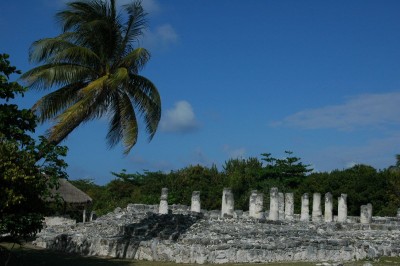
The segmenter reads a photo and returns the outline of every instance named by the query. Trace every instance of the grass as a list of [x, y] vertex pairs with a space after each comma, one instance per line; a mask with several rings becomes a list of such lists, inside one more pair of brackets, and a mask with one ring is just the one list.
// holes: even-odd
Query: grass
[[[98, 265], [121, 266], [175, 266], [179, 265], [190, 266], [200, 266], [197, 264], [178, 264], [170, 262], [162, 262], [140, 261], [121, 259], [97, 257], [87, 257], [76, 255], [63, 253], [55, 251], [39, 248], [29, 244], [26, 244], [22, 246], [17, 245], [12, 249], [11, 258], [9, 265], [14, 266], [26, 265], [33, 266], [45, 266], [49, 265], [64, 266], [87, 266]], [[369, 262], [375, 266], [398, 265], [400, 266], [400, 258], [383, 257], [378, 261]], [[10, 250], [12, 246], [10, 243], [0, 243], [0, 265], [4, 265], [6, 258], [4, 251], [4, 249]], [[292, 265], [293, 266], [306, 266], [315, 265], [318, 263], [296, 262], [291, 263], [269, 263], [264, 265], [272, 266]], [[358, 261], [356, 262], [352, 262], [344, 263], [345, 266], [362, 266], [366, 261]], [[223, 266], [249, 266], [254, 264], [223, 264]], [[255, 264], [257, 265], [263, 265], [263, 264]]]

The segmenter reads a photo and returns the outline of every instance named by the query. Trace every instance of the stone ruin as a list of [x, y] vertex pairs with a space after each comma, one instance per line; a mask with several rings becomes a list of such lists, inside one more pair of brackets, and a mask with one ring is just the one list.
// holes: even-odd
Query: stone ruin
[[41, 247], [88, 256], [101, 256], [156, 261], [170, 261], [180, 263], [259, 263], [292, 261], [327, 262], [340, 263], [347, 261], [365, 259], [376, 259], [382, 256], [400, 256], [400, 210], [397, 217], [380, 217], [372, 216], [372, 204], [361, 205], [359, 217], [347, 216], [347, 194], [342, 194], [338, 199], [338, 216], [333, 215], [332, 193], [325, 193], [324, 213], [322, 214], [321, 193], [313, 193], [312, 210], [310, 215], [310, 202], [308, 193], [301, 196], [301, 214], [294, 214], [294, 193], [280, 193], [277, 188], [271, 188], [269, 211], [263, 211], [263, 194], [252, 190], [249, 201], [249, 211], [234, 210], [234, 196], [230, 188], [223, 189], [221, 210], [206, 211], [201, 209], [200, 191], [193, 192], [191, 206], [177, 205], [168, 205], [168, 189], [163, 188], [159, 205], [129, 204], [125, 209], [117, 208], [112, 212], [87, 223], [69, 224], [48, 226], [39, 233], [34, 243]]

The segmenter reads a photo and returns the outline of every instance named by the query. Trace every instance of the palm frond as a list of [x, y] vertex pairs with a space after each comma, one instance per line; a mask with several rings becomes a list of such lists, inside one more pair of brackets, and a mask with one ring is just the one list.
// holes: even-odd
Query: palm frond
[[86, 87], [85, 87], [80, 90], [80, 94], [85, 97], [92, 96], [96, 96], [104, 87], [105, 82], [106, 82], [109, 77], [109, 75], [105, 75], [95, 80], [89, 82]]
[[46, 64], [32, 69], [28, 71], [21, 75], [20, 79], [25, 81], [29, 87], [36, 89], [48, 89], [54, 86], [64, 86], [68, 84], [83, 81], [92, 77], [96, 74], [93, 70], [89, 68], [84, 66], [66, 63], [59, 63], [55, 64]]
[[[106, 89], [98, 83], [92, 83], [87, 86], [79, 92], [85, 89], [87, 90], [78, 101], [56, 117], [57, 124], [50, 129], [48, 133], [48, 139], [54, 143], [58, 143], [71, 133], [71, 132], [83, 122], [85, 122], [97, 118], [105, 113], [108, 107], [104, 105], [104, 98], [107, 94]], [[95, 86], [94, 84], [100, 85], [101, 86]], [[90, 89], [86, 89], [90, 85]]]
[[56, 18], [61, 25], [64, 32], [71, 30], [72, 31], [79, 31], [81, 25], [89, 21], [97, 20], [102, 17], [107, 16], [107, 5], [104, 1], [96, 0], [90, 1], [79, 1], [67, 3], [67, 9], [56, 14]]
[[137, 108], [144, 119], [146, 126], [146, 130], [149, 135], [149, 139], [151, 140], [156, 132], [158, 124], [160, 120], [161, 116], [161, 99], [158, 91], [154, 84], [149, 80], [144, 77], [139, 75], [135, 75], [134, 77], [131, 77], [131, 81], [126, 89], [127, 92], [133, 103], [135, 103], [135, 108]]
[[107, 81], [107, 85], [113, 88], [117, 88], [121, 86], [125, 86], [129, 81], [129, 74], [127, 69], [123, 67], [119, 68], [110, 75], [108, 80]]
[[63, 28], [64, 32], [70, 30], [78, 34], [76, 41], [78, 45], [89, 47], [96, 53], [100, 55], [106, 55], [106, 58], [110, 58], [114, 56], [119, 42], [120, 42], [120, 27], [117, 22], [115, 4], [112, 0], [110, 5], [109, 3], [104, 1], [95, 1], [73, 2], [68, 4], [69, 9], [58, 13], [57, 17]]
[[147, 22], [146, 18], [147, 14], [144, 10], [142, 6], [140, 1], [136, 1], [129, 4], [123, 5], [128, 14], [128, 19], [122, 30], [123, 34], [123, 38], [121, 47], [123, 52], [127, 50], [127, 44], [133, 41], [137, 41], [138, 38], [143, 35], [143, 31], [147, 28]]
[[123, 140], [123, 144], [125, 149], [123, 154], [128, 154], [132, 147], [136, 144], [138, 136], [138, 126], [134, 108], [128, 95], [124, 93], [119, 93], [113, 104], [113, 116], [110, 123], [109, 131], [107, 135], [107, 140], [110, 147], [114, 147], [117, 143]]
[[145, 65], [149, 60], [150, 58], [150, 53], [144, 48], [137, 48], [132, 51], [128, 54], [121, 60], [120, 65], [124, 67], [129, 69], [131, 74], [137, 74]]
[[48, 120], [53, 118], [65, 109], [70, 106], [74, 103], [79, 99], [78, 92], [82, 87], [86, 87], [84, 83], [76, 83], [72, 84], [69, 84], [53, 92], [46, 95], [36, 102], [32, 108], [32, 110], [38, 117], [40, 124]]
[[123, 143], [125, 148], [124, 153], [125, 155], [129, 153], [133, 146], [136, 144], [138, 135], [138, 127], [137, 120], [135, 114], [135, 112], [129, 97], [125, 94], [123, 94], [120, 104], [120, 108], [121, 112], [122, 120], [121, 119], [122, 125], [122, 129]]
[[59, 53], [59, 52], [74, 46], [76, 46], [68, 40], [67, 40], [62, 37], [58, 36], [59, 37], [51, 38], [47, 38], [36, 41], [32, 44], [29, 50], [29, 60], [30, 62], [34, 62], [36, 63], [44, 61], [55, 54]]
[[110, 112], [110, 116], [109, 127], [108, 132], [106, 137], [109, 148], [112, 148], [118, 143], [122, 140], [122, 130], [120, 106], [120, 94], [117, 92], [112, 95], [112, 99], [109, 112]]
[[56, 54], [50, 59], [52, 63], [66, 63], [77, 64], [88, 67], [88, 68], [92, 68], [99, 65], [100, 63], [100, 58], [91, 50], [85, 47], [78, 46], [75, 46], [64, 49]]

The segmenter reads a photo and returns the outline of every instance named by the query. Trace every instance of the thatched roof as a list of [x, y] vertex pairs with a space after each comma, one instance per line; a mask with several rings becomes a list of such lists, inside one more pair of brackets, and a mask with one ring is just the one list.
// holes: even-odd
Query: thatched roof
[[88, 204], [92, 202], [92, 199], [85, 193], [79, 189], [74, 186], [69, 182], [65, 179], [59, 179], [59, 185], [60, 185], [58, 189], [53, 189], [52, 192], [53, 196], [58, 194], [66, 203], [79, 204]]

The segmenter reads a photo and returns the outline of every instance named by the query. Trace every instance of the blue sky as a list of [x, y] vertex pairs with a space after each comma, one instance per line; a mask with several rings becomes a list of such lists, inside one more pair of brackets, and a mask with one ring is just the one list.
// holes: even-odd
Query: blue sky
[[[151, 142], [142, 130], [138, 143], [126, 157], [122, 155], [122, 146], [108, 151], [106, 141], [107, 118], [85, 124], [72, 133], [63, 144], [69, 147], [68, 172], [71, 179], [93, 178], [96, 183], [103, 184], [112, 179], [111, 171], [118, 172], [125, 168], [128, 172], [157, 171], [168, 171], [195, 164], [210, 166], [214, 163], [220, 168], [228, 158], [260, 157], [261, 153], [271, 153], [275, 157], [283, 157], [288, 149], [318, 171], [327, 171], [346, 168], [358, 163], [370, 164], [378, 170], [395, 164], [395, 155], [400, 153], [400, 15], [400, 1], [392, 0], [381, 1], [359, 0], [346, 1], [292, 0], [271, 1], [253, 0], [242, 1], [236, 0], [144, 0], [143, 5], [148, 12], [149, 26], [141, 45], [151, 50], [152, 58], [142, 73], [156, 84], [161, 94], [163, 115], [158, 131]], [[28, 61], [28, 49], [32, 42], [42, 38], [56, 36], [59, 32], [53, 15], [63, 7], [65, 0], [15, 0], [0, 2], [0, 52], [9, 53], [11, 62], [24, 72], [33, 67]], [[46, 92], [31, 91], [17, 103], [28, 109]], [[49, 124], [38, 127], [37, 134], [43, 134]]]

